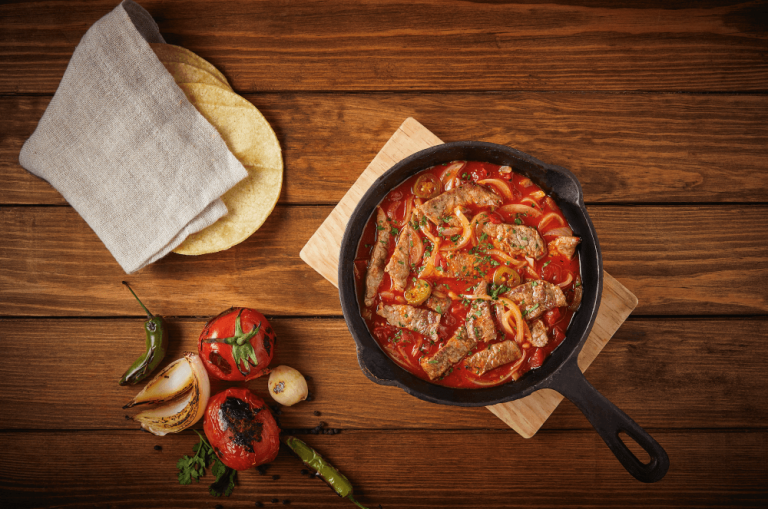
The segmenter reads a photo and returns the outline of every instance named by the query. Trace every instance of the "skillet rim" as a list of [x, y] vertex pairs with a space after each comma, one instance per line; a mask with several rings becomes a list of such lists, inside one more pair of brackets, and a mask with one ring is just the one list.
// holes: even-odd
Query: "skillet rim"
[[[346, 227], [340, 248], [338, 273], [339, 295], [344, 318], [356, 344], [359, 365], [367, 378], [380, 385], [397, 386], [412, 396], [434, 403], [466, 407], [495, 405], [524, 397], [539, 389], [550, 387], [558, 372], [570, 362], [575, 363], [595, 321], [601, 298], [603, 277], [602, 258], [597, 235], [583, 201], [583, 192], [577, 178], [567, 169], [546, 163], [516, 149], [502, 145], [476, 141], [459, 141], [434, 146], [418, 152], [396, 163], [372, 184], [355, 207]], [[360, 313], [353, 271], [345, 268], [352, 266], [365, 225], [382, 199], [393, 189], [412, 175], [431, 166], [453, 160], [472, 160], [511, 165], [516, 172], [530, 178], [555, 199], [575, 233], [582, 238], [579, 251], [584, 292], [581, 306], [575, 314], [566, 332], [566, 339], [554, 350], [541, 367], [525, 374], [520, 380], [489, 388], [467, 389], [451, 388], [431, 383], [409, 372], [392, 361], [374, 339]]]

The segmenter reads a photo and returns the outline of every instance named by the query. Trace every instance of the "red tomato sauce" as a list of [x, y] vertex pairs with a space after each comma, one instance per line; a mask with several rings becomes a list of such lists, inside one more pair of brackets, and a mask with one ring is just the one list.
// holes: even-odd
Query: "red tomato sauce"
[[[525, 358], [518, 367], [515, 362], [500, 366], [481, 375], [475, 374], [463, 360], [456, 364], [441, 378], [431, 381], [419, 363], [421, 357], [434, 355], [464, 322], [473, 302], [460, 296], [469, 294], [481, 279], [458, 279], [441, 276], [439, 272], [423, 278], [432, 285], [433, 295], [443, 294], [459, 296], [443, 314], [439, 328], [439, 339], [435, 341], [417, 332], [391, 325], [375, 311], [380, 304], [405, 304], [404, 292], [393, 289], [390, 275], [385, 272], [373, 305], [366, 309], [364, 302], [366, 270], [377, 235], [375, 211], [364, 229], [358, 249], [354, 268], [361, 313], [378, 344], [398, 365], [425, 380], [441, 385], [458, 388], [475, 388], [498, 385], [518, 378], [530, 370], [537, 368], [565, 338], [573, 313], [567, 306], [552, 309], [540, 317], [547, 328], [548, 344], [541, 348], [523, 343]], [[449, 182], [460, 186], [461, 181], [477, 183], [487, 179], [501, 180], [506, 189], [486, 181], [483, 185], [503, 199], [503, 206], [496, 209], [468, 204], [466, 216], [470, 220], [482, 212], [488, 213], [490, 221], [536, 227], [545, 244], [556, 237], [546, 233], [570, 228], [559, 207], [541, 188], [524, 176], [494, 164], [469, 161], [454, 175], [444, 175], [454, 162], [429, 168], [411, 177], [389, 193], [379, 205], [387, 214], [392, 230], [387, 247], [387, 261], [393, 255], [399, 231], [405, 224], [405, 214], [415, 206], [414, 185], [421, 175], [432, 174], [442, 193]], [[482, 280], [492, 282], [495, 271], [502, 267], [510, 267], [519, 274], [521, 282], [540, 279], [561, 286], [569, 303], [572, 299], [574, 286], [580, 285], [580, 266], [578, 252], [570, 260], [565, 256], [548, 252], [543, 258], [521, 268], [502, 257], [487, 252], [493, 247], [488, 238], [476, 237], [465, 247], [457, 251], [484, 256], [484, 263], [478, 267]], [[494, 343], [513, 338], [495, 321], [499, 338], [488, 343], [479, 341], [466, 358]], [[435, 246], [422, 231], [416, 230], [426, 249], [423, 256], [425, 261]], [[504, 205], [520, 204], [531, 207], [535, 212], [501, 211]], [[439, 237], [441, 245], [450, 245], [460, 234]], [[428, 222], [428, 228], [434, 236], [440, 235], [439, 228]], [[418, 274], [417, 269], [409, 274], [409, 288]], [[445, 267], [445, 257], [440, 250], [438, 265]], [[488, 293], [492, 295], [496, 285], [490, 285]], [[519, 255], [512, 258], [521, 262], [525, 259]]]

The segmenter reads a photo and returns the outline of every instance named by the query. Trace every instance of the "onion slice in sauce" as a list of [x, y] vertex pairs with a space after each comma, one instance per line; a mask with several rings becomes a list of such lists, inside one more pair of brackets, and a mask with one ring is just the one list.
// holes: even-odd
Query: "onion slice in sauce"
[[571, 284], [572, 284], [573, 280], [572, 274], [568, 271], [568, 277], [562, 282], [556, 284], [561, 288], [565, 288]]
[[440, 177], [443, 184], [443, 188], [447, 191], [451, 190], [454, 186], [458, 174], [465, 166], [467, 162], [465, 161], [461, 161], [450, 164], [445, 170]]
[[509, 201], [513, 201], [514, 197], [507, 183], [499, 179], [484, 179], [476, 181], [479, 184], [487, 185], [489, 184], [500, 191], [503, 196]]
[[559, 222], [561, 226], [565, 225], [563, 218], [555, 212], [550, 212], [543, 217], [539, 222], [538, 227], [539, 230], [542, 230], [544, 226], [548, 224], [551, 220], [555, 219]]
[[524, 260], [518, 260], [512, 257], [506, 253], [500, 250], [495, 249], [486, 250], [489, 255], [495, 256], [505, 261], [510, 263], [518, 268], [524, 266], [527, 262]]
[[514, 340], [519, 344], [523, 343], [525, 333], [524, 326], [525, 328], [525, 323], [523, 319], [522, 314], [518, 306], [511, 300], [505, 297], [500, 297], [499, 300], [509, 309], [509, 313], [505, 313], [505, 320], [510, 314], [515, 318], [517, 332]]
[[497, 210], [510, 214], [518, 213], [531, 215], [533, 217], [539, 217], [542, 213], [536, 209], [526, 205], [522, 204], [509, 204], [501, 207]]
[[564, 227], [555, 228], [543, 233], [543, 236], [569, 236], [567, 237], [573, 236], [573, 231], [569, 228], [564, 226]]
[[462, 211], [460, 207], [455, 207], [454, 213], [461, 223], [463, 227], [463, 235], [458, 241], [440, 248], [442, 251], [453, 251], [461, 249], [467, 246], [472, 238], [472, 231], [470, 227], [470, 223]]
[[435, 275], [437, 262], [437, 258], [440, 246], [440, 241], [437, 239], [433, 239], [433, 247], [429, 257], [427, 258], [419, 275], [421, 277], [429, 277]]
[[481, 227], [480, 222], [485, 218], [486, 222], [490, 220], [487, 212], [480, 212], [474, 216], [470, 222], [471, 229], [473, 234], [473, 244], [476, 245], [479, 241], [478, 228]]

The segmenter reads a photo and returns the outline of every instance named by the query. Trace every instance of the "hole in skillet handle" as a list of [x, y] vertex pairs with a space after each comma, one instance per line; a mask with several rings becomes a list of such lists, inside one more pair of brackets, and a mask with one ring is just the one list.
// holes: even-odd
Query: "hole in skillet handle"
[[[669, 459], [665, 451], [658, 442], [622, 411], [607, 399], [588, 382], [579, 368], [574, 357], [561, 366], [552, 378], [550, 387], [566, 397], [579, 408], [627, 471], [640, 482], [651, 483], [659, 481], [665, 476], [669, 468]], [[648, 455], [649, 460], [644, 463], [629, 448], [620, 436], [625, 435], [637, 443]]]
[[624, 431], [620, 431], [617, 435], [627, 449], [644, 465], [649, 465], [651, 461], [651, 458], [648, 452], [640, 444], [633, 440], [631, 436]]
[[[364, 194], [351, 215], [345, 230], [339, 255], [338, 281], [341, 306], [348, 327], [356, 343], [359, 363], [364, 374], [375, 383], [396, 386], [415, 397], [434, 403], [470, 407], [489, 406], [521, 398], [550, 385], [549, 379], [567, 359], [577, 357], [594, 324], [601, 299], [603, 278], [602, 259], [596, 232], [583, 203], [583, 194], [577, 178], [567, 169], [545, 163], [516, 149], [490, 143], [470, 141], [446, 143], [420, 151], [400, 161], [378, 178]], [[541, 367], [529, 372], [516, 382], [483, 389], [458, 389], [432, 384], [403, 369], [390, 359], [370, 333], [360, 313], [357, 290], [353, 271], [348, 269], [353, 265], [364, 226], [387, 193], [409, 177], [428, 167], [455, 160], [474, 160], [512, 166], [514, 171], [530, 178], [555, 199], [575, 234], [583, 239], [578, 247], [584, 291], [581, 306], [574, 316], [569, 327], [566, 340], [549, 356]]]

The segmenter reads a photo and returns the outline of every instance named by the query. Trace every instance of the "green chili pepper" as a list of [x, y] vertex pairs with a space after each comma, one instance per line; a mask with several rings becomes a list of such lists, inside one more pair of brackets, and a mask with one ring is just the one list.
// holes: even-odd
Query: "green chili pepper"
[[294, 437], [283, 437], [282, 440], [305, 464], [313, 469], [320, 475], [323, 480], [333, 488], [340, 497], [345, 498], [349, 498], [354, 504], [363, 509], [367, 509], [354, 499], [352, 494], [353, 490], [352, 484], [345, 476], [329, 463], [319, 454], [304, 442]]
[[119, 385], [135, 384], [142, 380], [152, 372], [161, 362], [165, 356], [168, 342], [167, 333], [167, 329], [163, 320], [160, 316], [156, 316], [152, 315], [139, 299], [127, 283], [123, 281], [123, 284], [128, 288], [147, 314], [148, 319], [144, 324], [146, 334], [146, 338], [145, 342], [146, 350], [131, 366], [123, 375], [119, 381]]

